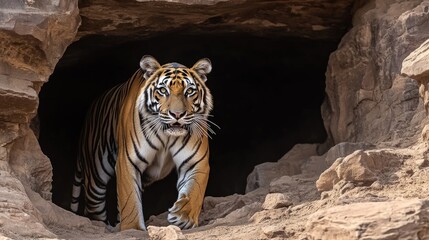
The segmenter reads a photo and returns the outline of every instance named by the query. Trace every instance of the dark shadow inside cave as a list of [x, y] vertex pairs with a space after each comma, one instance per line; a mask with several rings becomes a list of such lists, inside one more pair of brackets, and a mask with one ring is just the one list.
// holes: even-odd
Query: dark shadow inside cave
[[[44, 85], [40, 93], [39, 117], [40, 121], [40, 144], [43, 151], [51, 160], [53, 167], [53, 202], [64, 208], [69, 209], [69, 205], [78, 137], [86, 111], [91, 101], [102, 92], [120, 82], [127, 80], [139, 66], [139, 59], [146, 54], [152, 55], [162, 64], [175, 61], [190, 67], [200, 58], [207, 57], [212, 61], [213, 71], [208, 76], [207, 86], [211, 89], [214, 99], [213, 121], [221, 127], [210, 143], [210, 153], [211, 171], [206, 195], [215, 196], [224, 196], [236, 193], [244, 194], [248, 174], [260, 163], [276, 161], [297, 143], [322, 143], [326, 137], [320, 112], [320, 107], [324, 98], [325, 74], [329, 54], [336, 49], [338, 42], [285, 37], [260, 37], [240, 33], [196, 35], [172, 32], [141, 40], [130, 41], [122, 38], [95, 36], [83, 38], [69, 46], [50, 78], [49, 82]], [[176, 197], [175, 182], [175, 175], [173, 174], [165, 179], [149, 187], [144, 194], [144, 205], [145, 217], [166, 211], [174, 202]]]

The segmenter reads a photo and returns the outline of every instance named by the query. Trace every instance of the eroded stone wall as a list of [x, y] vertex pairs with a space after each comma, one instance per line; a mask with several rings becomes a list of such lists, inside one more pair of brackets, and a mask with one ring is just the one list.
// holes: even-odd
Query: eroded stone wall
[[343, 38], [337, 50], [331, 54], [326, 75], [326, 88], [327, 98], [322, 107], [322, 114], [331, 143], [366, 141], [372, 143], [388, 142], [392, 145], [404, 143], [404, 138], [408, 137], [419, 136], [420, 129], [424, 114], [419, 98], [417, 83], [410, 78], [400, 75], [402, 62], [405, 57], [429, 37], [429, 1], [413, 0], [415, 1], [373, 0], [357, 11], [353, 21], [353, 27]]
[[[362, 164], [348, 164], [359, 158], [345, 157], [353, 150], [363, 148], [376, 148], [384, 145], [392, 148], [409, 146], [419, 137], [425, 117], [423, 104], [419, 97], [417, 82], [400, 74], [402, 60], [423, 43], [429, 36], [429, 1], [371, 0], [354, 15], [353, 27], [344, 37], [337, 51], [331, 55], [326, 75], [326, 87], [327, 99], [322, 109], [331, 144], [343, 142], [365, 142], [369, 143], [339, 145], [324, 156], [306, 156], [317, 154], [317, 145], [298, 146], [280, 162], [293, 176], [284, 176], [285, 172], [275, 164], [265, 164], [250, 176], [255, 178], [247, 195], [222, 198], [207, 198], [202, 218], [207, 224], [216, 223], [211, 227], [189, 233], [185, 236], [191, 239], [211, 236], [217, 239], [226, 233], [245, 238], [262, 234], [259, 238], [298, 237], [304, 231], [308, 238], [331, 238], [329, 228], [330, 221], [335, 224], [345, 215], [351, 217], [344, 222], [344, 226], [350, 226], [350, 219], [361, 215], [361, 209], [369, 207], [374, 218], [360, 217], [353, 227], [353, 232], [358, 232], [373, 223], [386, 229], [405, 229], [397, 232], [410, 232], [401, 226], [416, 226], [420, 231], [411, 235], [428, 236], [427, 221], [419, 221], [426, 218], [427, 200], [391, 202], [392, 211], [401, 213], [395, 219], [408, 220], [398, 228], [389, 226], [391, 217], [383, 214], [387, 201], [405, 196], [427, 197], [422, 189], [427, 189], [427, 161], [424, 157], [424, 147], [397, 150], [387, 149], [382, 150], [383, 167], [375, 169]], [[63, 238], [76, 237], [76, 233], [82, 225], [91, 226], [79, 232], [79, 237], [91, 235], [101, 238], [105, 227], [98, 228], [68, 212], [62, 211], [49, 202], [52, 172], [49, 160], [41, 152], [35, 135], [29, 127], [31, 119], [35, 116], [38, 105], [38, 94], [42, 85], [48, 78], [65, 49], [75, 37], [80, 22], [76, 0], [45, 0], [41, 1], [19, 0], [3, 0], [0, 4], [0, 93], [0, 212], [1, 234], [11, 238], [57, 238], [45, 225], [50, 224], [57, 226], [56, 230]], [[371, 179], [348, 179], [329, 180], [330, 186], [318, 190], [331, 191], [325, 194], [318, 194], [315, 182], [326, 167], [331, 163], [359, 170], [364, 169], [374, 171], [377, 175], [369, 175]], [[283, 192], [281, 201], [288, 201], [275, 207], [266, 207], [262, 202]], [[353, 212], [346, 206], [326, 210], [329, 205], [368, 201], [385, 201], [380, 204], [351, 204]], [[384, 196], [375, 196], [376, 191], [398, 185], [398, 189], [393, 189]], [[385, 233], [371, 228], [363, 236], [378, 237]], [[133, 232], [116, 235], [110, 239], [131, 239]], [[209, 17], [211, 25], [219, 20], [232, 19], [227, 13], [224, 18]], [[410, 219], [408, 208], [418, 215], [417, 220]], [[323, 26], [311, 25], [311, 31], [324, 30]], [[385, 170], [384, 166], [393, 161], [396, 167]], [[263, 172], [276, 174], [276, 179], [268, 178]], [[364, 156], [380, 151], [357, 152]], [[418, 187], [409, 189], [411, 180]], [[336, 199], [336, 194], [346, 195], [352, 193], [345, 197]], [[307, 231], [302, 227], [308, 219]], [[365, 183], [363, 188], [359, 188], [361, 181]], [[380, 161], [377, 156], [371, 162]], [[265, 197], [268, 192], [276, 194]], [[216, 224], [227, 228], [216, 228]], [[323, 215], [326, 221], [319, 221]], [[294, 10], [299, 12], [306, 7]], [[314, 212], [313, 218], [307, 217]]]
[[43, 83], [47, 81], [55, 66], [67, 47], [75, 37], [81, 19], [78, 14], [77, 1], [72, 0], [50, 1], [11, 1], [7, 0], [0, 3], [0, 38], [2, 43], [0, 47], [1, 54], [0, 63], [0, 119], [7, 127], [2, 129], [7, 137], [0, 140], [0, 146], [5, 147], [8, 153], [3, 160], [14, 166], [17, 175], [20, 179], [29, 183], [33, 189], [43, 195], [46, 199], [50, 199], [50, 179], [52, 174], [49, 160], [42, 153], [34, 134], [29, 128], [30, 121], [36, 116], [38, 104], [38, 94]]
[[36, 116], [38, 104], [38, 94], [43, 83], [47, 81], [57, 62], [74, 38], [80, 23], [80, 18], [78, 14], [77, 0], [61, 0], [25, 1], [5, 0], [0, 2], [0, 129], [0, 222], [2, 222], [2, 233], [12, 238], [31, 237], [53, 237], [54, 235], [43, 227], [42, 215], [28, 196], [32, 193], [40, 194], [46, 201], [51, 199], [52, 168], [49, 160], [41, 151], [35, 134], [29, 127], [31, 119]]

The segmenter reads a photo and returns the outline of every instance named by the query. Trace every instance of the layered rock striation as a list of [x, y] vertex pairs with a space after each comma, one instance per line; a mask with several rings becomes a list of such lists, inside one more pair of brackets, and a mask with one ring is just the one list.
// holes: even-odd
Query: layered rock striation
[[30, 128], [30, 121], [36, 116], [38, 105], [38, 94], [43, 83], [47, 81], [55, 66], [67, 47], [74, 40], [80, 21], [77, 5], [77, 1], [71, 0], [49, 1], [5, 0], [0, 3], [0, 74], [0, 153], [0, 161], [2, 173], [0, 177], [0, 191], [1, 195], [0, 220], [2, 224], [2, 232], [5, 236], [17, 239], [21, 238], [54, 237], [55, 235], [43, 226], [43, 213], [35, 205], [34, 198], [35, 194], [43, 199], [51, 201], [52, 168], [49, 160], [41, 151], [35, 134]]
[[330, 57], [326, 74], [326, 100], [322, 107], [322, 113], [327, 131], [332, 144], [343, 142], [360, 142], [364, 141], [372, 143], [387, 142], [400, 144], [404, 143], [403, 138], [417, 136], [424, 116], [420, 105], [417, 84], [414, 80], [401, 75], [401, 66], [404, 58], [423, 43], [429, 36], [428, 5], [427, 1], [371, 1], [356, 12], [353, 18], [353, 27], [343, 38], [337, 50]]
[[[405, 1], [385, 0], [357, 1], [355, 6], [359, 6], [353, 17], [353, 25], [330, 58], [326, 75], [326, 100], [321, 109], [328, 136], [327, 144], [297, 145], [278, 162], [259, 165], [249, 177], [246, 194], [218, 198], [206, 197], [201, 218], [202, 227], [182, 232], [176, 228], [166, 227], [165, 215], [151, 217], [148, 223], [158, 227], [149, 227], [149, 232], [129, 231], [110, 234], [103, 224], [79, 217], [52, 204], [50, 195], [52, 170], [49, 160], [41, 151], [37, 141], [37, 132], [30, 129], [30, 122], [36, 115], [40, 88], [46, 81], [68, 45], [74, 40], [89, 34], [103, 34], [126, 38], [143, 38], [170, 30], [180, 31], [185, 29], [193, 34], [216, 30], [220, 32], [242, 31], [320, 39], [333, 39], [346, 30], [344, 23], [354, 1], [343, 1], [336, 3], [329, 1], [212, 1], [206, 5], [198, 5], [199, 1], [152, 2], [140, 1], [80, 1], [80, 16], [76, 0], [3, 0], [0, 4], [0, 176], [0, 212], [1, 236], [14, 239], [38, 238], [95, 239], [125, 239], [148, 238], [160, 239], [167, 236], [177, 239], [331, 239], [337, 237], [345, 239], [370, 239], [425, 238], [429, 237], [427, 183], [429, 179], [427, 133], [423, 129], [427, 122], [425, 111], [428, 107], [428, 74], [429, 2], [418, 0]], [[79, 33], [80, 17], [84, 20]], [[333, 147], [328, 151], [322, 151], [327, 147]]]

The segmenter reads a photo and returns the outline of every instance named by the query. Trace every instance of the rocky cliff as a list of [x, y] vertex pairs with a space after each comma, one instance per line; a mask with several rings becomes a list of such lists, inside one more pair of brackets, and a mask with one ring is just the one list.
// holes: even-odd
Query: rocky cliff
[[[198, 1], [151, 2], [139, 1], [79, 1], [69, 0], [18, 1], [7, 0], [0, 3], [0, 154], [0, 236], [13, 239], [136, 239], [143, 238], [164, 239], [426, 239], [429, 235], [427, 183], [429, 179], [427, 114], [428, 98], [428, 74], [429, 2], [418, 0], [404, 1], [394, 0], [346, 1], [336, 4], [331, 1], [271, 1], [266, 3], [255, 1], [210, 1], [203, 5]], [[51, 203], [52, 168], [48, 158], [42, 153], [37, 140], [37, 122], [38, 94], [67, 47], [71, 42], [89, 34], [108, 34], [141, 38], [195, 24], [194, 34], [219, 28], [223, 31], [257, 31], [261, 34], [327, 39], [338, 37], [338, 32], [345, 31], [346, 14], [353, 14], [352, 26], [343, 37], [336, 51], [331, 54], [326, 72], [326, 96], [321, 111], [328, 138], [324, 144], [298, 144], [277, 162], [258, 165], [249, 176], [246, 193], [222, 197], [206, 197], [201, 218], [201, 227], [185, 231], [166, 225], [165, 214], [150, 217], [148, 232], [135, 231], [109, 232], [104, 225], [73, 214]]]

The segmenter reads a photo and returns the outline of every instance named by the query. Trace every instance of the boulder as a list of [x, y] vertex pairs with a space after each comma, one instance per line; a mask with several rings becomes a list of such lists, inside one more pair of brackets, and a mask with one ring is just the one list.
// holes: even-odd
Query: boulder
[[289, 151], [277, 162], [269, 162], [257, 165], [252, 172], [248, 175], [246, 189], [246, 193], [254, 190], [260, 187], [268, 186], [272, 180], [280, 177], [286, 175], [293, 176], [301, 173], [301, 166], [309, 157], [317, 155], [317, 148], [318, 144], [297, 144]]
[[322, 240], [339, 239], [382, 239], [386, 240], [395, 239], [426, 239], [429, 235], [429, 224], [427, 220], [429, 217], [429, 200], [412, 199], [414, 200], [400, 200], [384, 202], [364, 202], [332, 207], [327, 209], [320, 210], [310, 216], [306, 224], [305, 235], [307, 239], [318, 239]]
[[172, 225], [168, 225], [170, 226], [164, 227], [148, 226], [148, 232], [151, 240], [162, 240], [166, 239], [177, 240], [185, 240], [186, 238], [181, 231], [179, 227]]
[[342, 180], [353, 183], [355, 185], [361, 186], [363, 185], [368, 186], [377, 180], [381, 180], [385, 177], [389, 177], [393, 172], [399, 168], [403, 160], [403, 156], [396, 154], [389, 150], [370, 150], [366, 151], [358, 150], [344, 158], [337, 159], [331, 167], [321, 174], [319, 178], [316, 182], [317, 189], [321, 192], [331, 190], [336, 183]]
[[374, 0], [358, 10], [352, 20], [353, 27], [342, 39], [337, 50], [330, 55], [326, 76], [326, 92], [327, 96], [322, 106], [322, 115], [328, 135], [328, 140], [334, 145], [343, 142], [363, 142], [376, 143], [389, 141], [400, 146], [408, 146], [414, 142], [405, 140], [421, 132], [421, 122], [425, 116], [419, 113], [425, 110], [419, 103], [419, 94], [417, 82], [407, 77], [401, 75], [401, 65], [405, 57], [407, 56], [429, 38], [429, 16], [427, 12], [428, 5], [427, 1], [412, 1]]
[[266, 196], [264, 203], [262, 204], [262, 208], [266, 210], [273, 209], [288, 207], [292, 205], [293, 204], [289, 196], [286, 195], [281, 193], [271, 193], [267, 195]]
[[[429, 39], [423, 43], [416, 49], [407, 56], [402, 63], [401, 73], [417, 81], [420, 86], [419, 89], [419, 93], [423, 101], [424, 106], [427, 114], [429, 113]], [[425, 140], [429, 140], [428, 128], [427, 124], [422, 131], [422, 135]]]
[[416, 49], [412, 52], [403, 60], [402, 64], [401, 73], [407, 76], [416, 80], [420, 83], [425, 83], [429, 82], [429, 39], [424, 42]]

